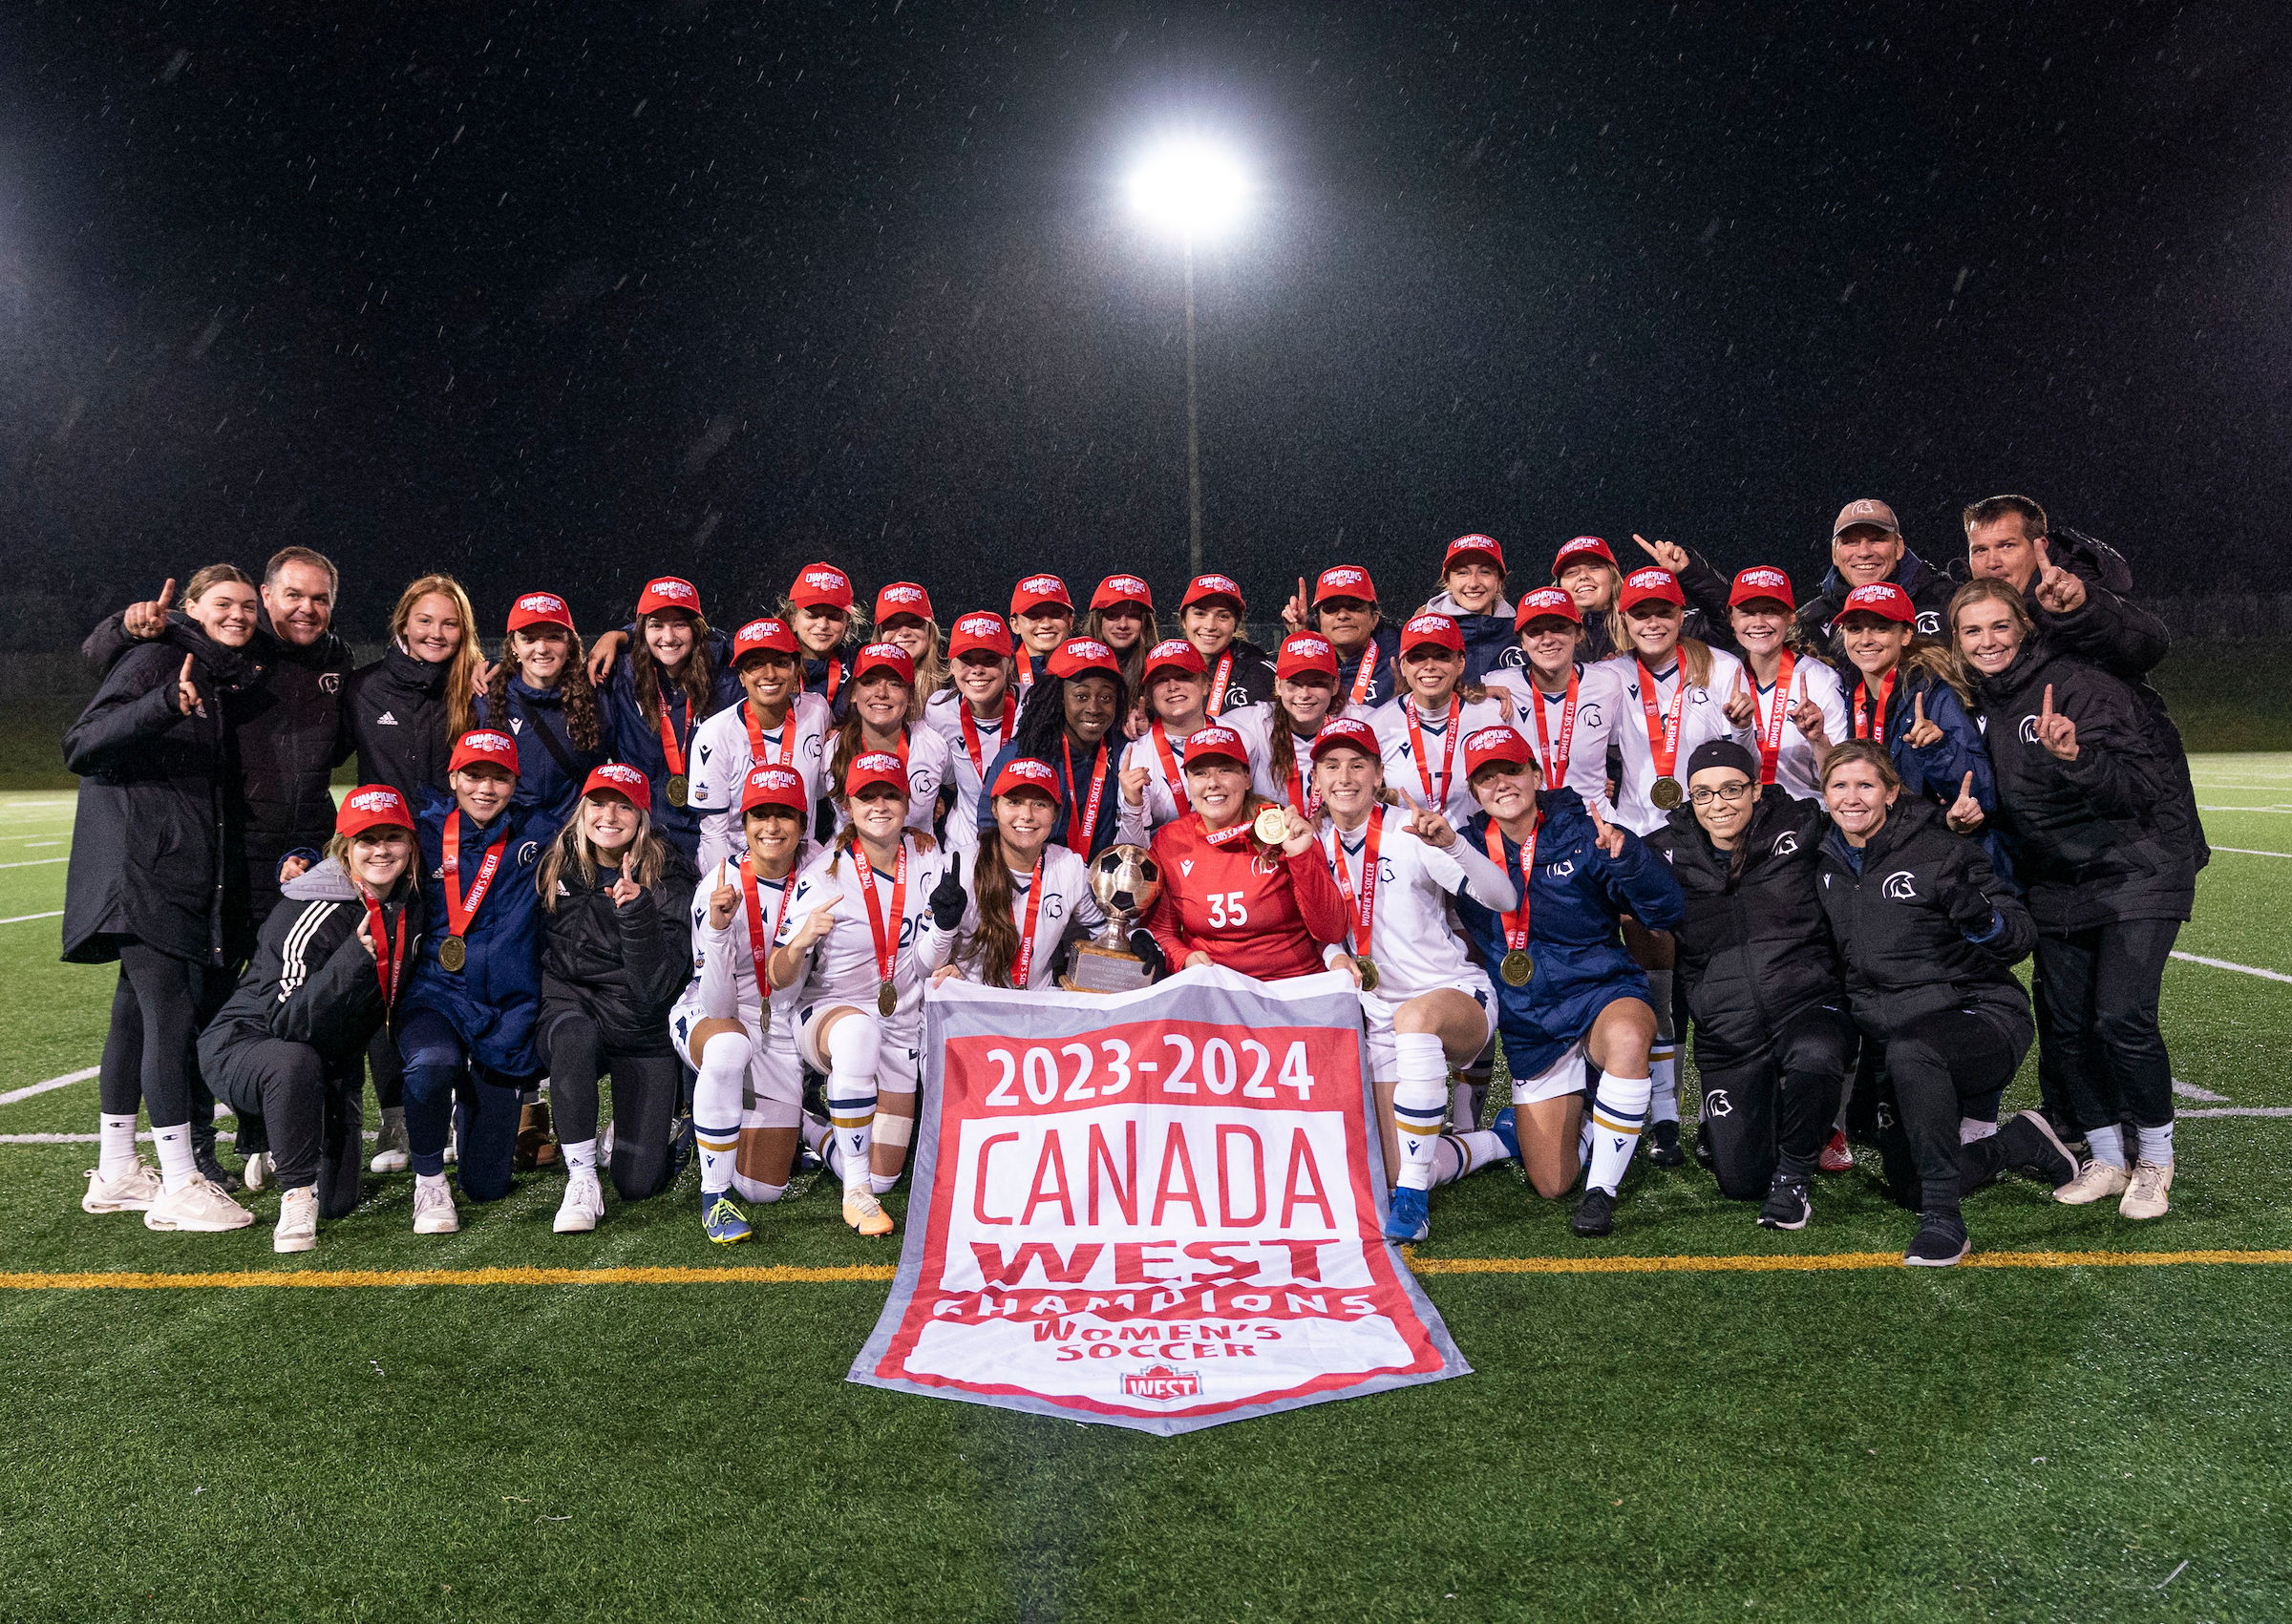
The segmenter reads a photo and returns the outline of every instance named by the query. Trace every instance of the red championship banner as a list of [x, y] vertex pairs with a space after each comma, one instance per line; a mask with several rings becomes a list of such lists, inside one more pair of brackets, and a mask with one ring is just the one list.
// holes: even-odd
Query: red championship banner
[[849, 1378], [861, 1383], [1171, 1434], [1319, 1402], [1462, 1375], [1470, 1369], [1380, 1228], [1384, 1185], [1379, 1136], [1369, 1131], [1357, 998], [1348, 981], [1333, 974], [1268, 984], [1221, 969], [1198, 969], [1133, 994], [1017, 993], [953, 981], [930, 995], [922, 1123], [902, 1255], [893, 1294]]

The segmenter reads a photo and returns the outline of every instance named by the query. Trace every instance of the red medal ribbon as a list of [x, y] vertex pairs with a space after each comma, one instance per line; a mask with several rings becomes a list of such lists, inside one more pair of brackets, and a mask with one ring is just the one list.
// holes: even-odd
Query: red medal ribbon
[[740, 866], [752, 956], [760, 999], [769, 1002], [773, 992], [768, 967], [769, 960], [795, 889], [795, 870], [784, 876], [770, 934], [763, 931], [758, 880], [754, 873], [753, 854], [743, 854]]
[[1074, 811], [1079, 801], [1072, 758], [1072, 742], [1069, 734], [1061, 740], [1067, 785], [1069, 815], [1064, 844], [1087, 857], [1095, 830], [1104, 791], [1110, 776], [1110, 749], [1101, 742], [1095, 772], [1086, 802], [1082, 802], [1080, 821], [1081, 841], [1076, 841], [1077, 822]]
[[457, 896], [459, 863], [459, 820], [467, 815], [457, 809], [445, 819], [442, 835], [443, 891], [448, 912], [449, 935], [467, 938], [469, 924], [482, 904], [504, 854], [508, 831], [507, 818], [502, 819], [499, 837], [487, 850], [465, 900]]
[[1548, 788], [1565, 788], [1574, 728], [1579, 703], [1580, 674], [1571, 667], [1562, 706], [1560, 729], [1557, 755], [1551, 743], [1545, 710], [1545, 695], [1530, 676], [1531, 703], [1536, 718], [1539, 745], [1545, 783]]
[[[964, 744], [976, 774], [983, 776], [987, 755], [968, 702], [959, 699], [957, 706]], [[1011, 737], [1017, 707], [1014, 698], [1007, 691], [1004, 697], [1003, 712], [998, 732], [998, 748]]]
[[1793, 678], [1795, 656], [1787, 650], [1780, 654], [1777, 675], [1766, 714], [1760, 720], [1757, 731], [1761, 767], [1761, 785], [1771, 785], [1776, 782], [1777, 764], [1788, 696]]
[[1230, 646], [1219, 659], [1206, 705], [1207, 714], [1213, 718], [1218, 717], [1224, 707], [1227, 688], [1234, 661]]
[[[1527, 838], [1520, 848], [1520, 891], [1518, 907], [1501, 915], [1500, 920], [1507, 953], [1524, 951], [1530, 936], [1530, 889], [1541, 819], [1540, 812]], [[1484, 846], [1491, 860], [1501, 870], [1506, 867], [1505, 838], [1493, 818], [1484, 830]]]
[[669, 776], [685, 775], [687, 769], [687, 751], [691, 731], [690, 708], [688, 705], [687, 725], [680, 737], [670, 723], [670, 698], [665, 693], [661, 700], [659, 727], [664, 756]]
[[859, 852], [864, 898], [881, 981], [888, 982], [893, 980], [904, 914], [909, 843], [902, 833], [895, 867], [888, 931], [877, 897], [876, 870], [863, 850]]
[[1443, 761], [1440, 775], [1441, 791], [1434, 792], [1419, 719], [1418, 707], [1413, 698], [1403, 697], [1403, 703], [1417, 770], [1429, 809], [1439, 810], [1447, 801], [1456, 747], [1460, 733], [1461, 700], [1452, 693], [1447, 713]]
[[1876, 716], [1870, 715], [1868, 709], [1869, 695], [1866, 678], [1857, 681], [1853, 724], [1854, 737], [1868, 738], [1881, 745], [1885, 743], [1887, 715], [1899, 669], [1899, 665], [1888, 671], [1881, 684]]
[[776, 757], [768, 757], [765, 749], [764, 735], [753, 708], [753, 701], [743, 701], [740, 708], [752, 749], [752, 765], [789, 765], [794, 759], [796, 706], [790, 702], [778, 728], [782, 739]]
[[1351, 950], [1356, 959], [1371, 954], [1373, 936], [1373, 914], [1378, 877], [1383, 823], [1382, 809], [1373, 806], [1365, 827], [1361, 881], [1357, 893], [1347, 877], [1342, 830], [1331, 829], [1330, 859], [1341, 894], [1348, 911], [1358, 922]]
[[1191, 797], [1183, 779], [1181, 767], [1175, 754], [1162, 723], [1157, 719], [1151, 726], [1150, 732], [1162, 763], [1166, 780], [1175, 803], [1180, 812], [1192, 809]]
[[826, 674], [824, 697], [832, 707], [838, 689], [843, 672], [842, 663], [833, 655], [826, 658]]
[[1199, 813], [1196, 813], [1198, 825], [1204, 840], [1221, 850], [1253, 833], [1252, 820], [1245, 811], [1243, 817], [1235, 824], [1215, 832], [1209, 830]]
[[386, 1012], [393, 1008], [401, 981], [404, 958], [411, 933], [401, 910], [400, 928], [394, 940], [390, 934], [387, 914], [375, 899], [361, 890], [360, 898], [365, 908], [371, 936], [381, 948], [375, 955], [375, 968]]
[[1048, 862], [1038, 857], [1028, 898], [1020, 939], [1011, 972], [1011, 986], [1023, 991], [1029, 986], [1036, 931], [1043, 893], [1048, 883]]
[[1372, 634], [1364, 647], [1350, 689], [1350, 703], [1356, 705], [1367, 704], [1373, 685], [1379, 648]]
[[1658, 689], [1657, 681], [1642, 660], [1634, 660], [1641, 676], [1640, 688], [1654, 775], [1659, 778], [1675, 776], [1680, 719], [1686, 690], [1688, 685], [1683, 662], [1677, 667], [1677, 685], [1667, 711], [1659, 724], [1656, 697]]

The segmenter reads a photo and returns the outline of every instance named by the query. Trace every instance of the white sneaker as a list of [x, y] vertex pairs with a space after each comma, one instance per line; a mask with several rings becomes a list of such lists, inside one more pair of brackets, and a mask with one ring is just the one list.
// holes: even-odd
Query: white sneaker
[[240, 1175], [246, 1191], [260, 1191], [273, 1180], [273, 1163], [268, 1151], [259, 1151], [250, 1154], [244, 1163]]
[[88, 1171], [89, 1186], [80, 1202], [83, 1212], [94, 1214], [126, 1212], [146, 1212], [156, 1203], [164, 1190], [158, 1171], [138, 1158], [131, 1170], [114, 1178], [106, 1178], [100, 1169]]
[[459, 1227], [457, 1211], [449, 1186], [442, 1181], [434, 1186], [417, 1181], [414, 1192], [413, 1225], [414, 1233], [424, 1234], [451, 1234], [458, 1232]]
[[410, 1165], [410, 1149], [405, 1130], [403, 1113], [401, 1109], [383, 1111], [374, 1153], [370, 1161], [370, 1171], [376, 1173], [393, 1173], [406, 1171]]
[[299, 1253], [313, 1250], [317, 1243], [318, 1203], [314, 1187], [303, 1187], [283, 1192], [279, 1216], [274, 1227], [273, 1251], [280, 1254]]
[[2132, 1177], [2127, 1171], [2096, 1159], [2087, 1163], [2073, 1180], [2052, 1192], [2054, 1200], [2062, 1204], [2084, 1205], [2119, 1195], [2128, 1188]]
[[255, 1213], [236, 1202], [218, 1185], [205, 1177], [195, 1177], [173, 1191], [164, 1191], [143, 1214], [147, 1229], [165, 1232], [219, 1233], [248, 1227], [255, 1221]]
[[595, 1171], [582, 1171], [568, 1174], [564, 1194], [552, 1226], [556, 1234], [584, 1234], [593, 1232], [604, 1215], [605, 1210], [599, 1178]]
[[2174, 1174], [2174, 1165], [2143, 1159], [2136, 1162], [2119, 1207], [2120, 1214], [2128, 1219], [2146, 1220], [2163, 1216], [2171, 1210], [2168, 1196]]

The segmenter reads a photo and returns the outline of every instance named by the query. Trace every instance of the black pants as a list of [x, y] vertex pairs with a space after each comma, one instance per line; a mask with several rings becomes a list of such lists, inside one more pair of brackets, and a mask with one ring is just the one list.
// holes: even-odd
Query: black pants
[[613, 1086], [614, 1147], [609, 1171], [616, 1192], [625, 1200], [642, 1200], [661, 1192], [671, 1177], [670, 1126], [683, 1093], [682, 1068], [673, 1054], [627, 1054], [608, 1049], [595, 1023], [585, 1015], [569, 1012], [559, 1016], [541, 1035], [541, 1047], [550, 1081], [554, 1130], [561, 1144], [579, 1144], [598, 1136], [599, 1077], [609, 1073]]
[[2158, 1023], [2162, 975], [2181, 924], [2176, 919], [2137, 919], [2036, 939], [2033, 981], [2037, 1021], [2042, 1039], [2040, 1072], [2048, 1112], [2084, 1131], [2128, 1120], [2140, 1127], [2160, 1127], [2174, 1120], [2171, 1065]]
[[386, 1026], [378, 1028], [368, 1048], [367, 1058], [378, 1107], [385, 1110], [401, 1108], [403, 1096], [403, 1066], [394, 1037]]
[[2004, 1169], [2003, 1149], [1994, 1136], [1960, 1146], [1960, 1118], [1995, 1119], [2000, 1097], [2030, 1045], [2033, 1034], [2027, 1018], [1952, 1008], [1920, 1020], [1911, 1030], [1891, 1035], [1865, 1032], [1883, 1047], [1884, 1078], [1875, 1104], [1875, 1137], [1890, 1193], [1904, 1206], [1926, 1213], [1956, 1213], [1961, 1196], [1995, 1178]]
[[1721, 1192], [1732, 1199], [1756, 1200], [1766, 1196], [1782, 1154], [1810, 1171], [1829, 1135], [1838, 1104], [1842, 1080], [1856, 1051], [1857, 1030], [1841, 1006], [1815, 1003], [1780, 1026], [1764, 1053], [1746, 1060], [1712, 1062], [1698, 1044], [1696, 1057], [1702, 1083], [1702, 1132]]
[[280, 1190], [316, 1186], [322, 1217], [332, 1219], [346, 1215], [360, 1202], [363, 1161], [363, 1075], [357, 1058], [331, 1064], [310, 1045], [274, 1038], [258, 1038], [233, 1045], [223, 1057], [213, 1082], [217, 1092], [245, 1121], [258, 1118], [265, 1128]]
[[200, 1072], [195, 1046], [197, 1034], [230, 994], [230, 980], [221, 973], [129, 939], [117, 939], [120, 967], [99, 1074], [99, 1108], [106, 1115], [132, 1115], [143, 1107], [155, 1128], [213, 1123], [213, 1097]]

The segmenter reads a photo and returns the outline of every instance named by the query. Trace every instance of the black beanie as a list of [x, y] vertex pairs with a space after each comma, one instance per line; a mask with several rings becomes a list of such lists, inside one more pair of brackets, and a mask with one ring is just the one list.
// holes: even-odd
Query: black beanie
[[1686, 776], [1689, 779], [1705, 769], [1728, 767], [1735, 768], [1755, 783], [1760, 775], [1759, 762], [1751, 750], [1731, 738], [1717, 738], [1707, 741], [1696, 748], [1689, 758]]

